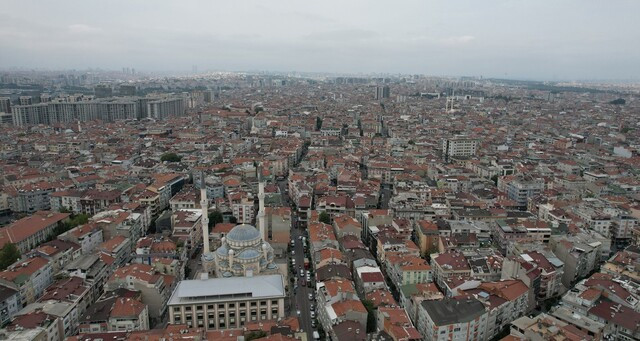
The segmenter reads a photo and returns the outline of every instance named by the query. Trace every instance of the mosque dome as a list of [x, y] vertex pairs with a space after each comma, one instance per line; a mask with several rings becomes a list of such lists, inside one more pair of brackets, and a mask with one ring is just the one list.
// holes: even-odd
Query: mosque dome
[[260, 238], [260, 234], [258, 230], [254, 226], [246, 224], [236, 225], [226, 236], [228, 242], [243, 242], [252, 241]]
[[248, 249], [244, 250], [238, 254], [237, 258], [242, 259], [253, 259], [261, 256], [261, 255], [258, 251], [251, 249]]
[[220, 255], [223, 256], [227, 256], [227, 255], [229, 251], [224, 243], [222, 246], [218, 248], [216, 252]]

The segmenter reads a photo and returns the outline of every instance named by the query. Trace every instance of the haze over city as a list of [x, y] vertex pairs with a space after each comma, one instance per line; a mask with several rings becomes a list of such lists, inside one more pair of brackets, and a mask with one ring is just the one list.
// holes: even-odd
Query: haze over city
[[640, 1], [455, 0], [445, 1], [137, 1], [4, 1], [0, 10], [0, 341], [527, 341], [556, 340], [587, 341], [640, 340], [640, 67]]
[[152, 1], [59, 1], [7, 0], [0, 9], [0, 67], [32, 69], [83, 69], [88, 68], [119, 69], [124, 65], [141, 71], [188, 72], [195, 64], [200, 71], [286, 71], [345, 73], [393, 73], [545, 80], [633, 80], [640, 78], [637, 62], [640, 58], [640, 24], [632, 13], [640, 13], [640, 2], [631, 0], [599, 1], [400, 1]]

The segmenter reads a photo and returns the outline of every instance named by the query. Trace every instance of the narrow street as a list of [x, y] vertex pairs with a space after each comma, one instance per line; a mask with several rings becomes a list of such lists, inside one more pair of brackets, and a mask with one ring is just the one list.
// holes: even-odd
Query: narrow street
[[[306, 283], [306, 269], [304, 269], [304, 261], [305, 255], [303, 242], [301, 237], [307, 237], [305, 230], [297, 228], [297, 216], [292, 203], [286, 191], [287, 185], [286, 179], [277, 183], [284, 200], [284, 204], [289, 205], [292, 210], [292, 226], [290, 236], [295, 242], [295, 246], [291, 248], [295, 253], [292, 257], [291, 253], [287, 256], [295, 260], [294, 272], [289, 275], [295, 278], [291, 308], [291, 314], [299, 318], [300, 326], [307, 334], [308, 340], [313, 340], [312, 334], [314, 330], [311, 324], [312, 319], [310, 315], [312, 304], [315, 312], [315, 290], [314, 292], [315, 282], [310, 289], [307, 285], [301, 286], [302, 280]], [[299, 276], [301, 268], [304, 272], [304, 277]], [[309, 300], [309, 294], [313, 296], [313, 300]], [[298, 316], [298, 310], [300, 313]]]

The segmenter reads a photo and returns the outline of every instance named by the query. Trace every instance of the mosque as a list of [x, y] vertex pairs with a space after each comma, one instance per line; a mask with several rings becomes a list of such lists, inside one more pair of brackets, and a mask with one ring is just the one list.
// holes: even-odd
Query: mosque
[[264, 182], [259, 181], [259, 203], [258, 222], [260, 230], [251, 225], [243, 224], [235, 226], [221, 241], [221, 245], [214, 253], [209, 250], [208, 229], [208, 205], [205, 186], [201, 185], [201, 200], [203, 235], [203, 253], [202, 257], [204, 270], [217, 277], [237, 277], [276, 274], [280, 273], [280, 269], [274, 262], [274, 251], [270, 244], [264, 240], [265, 217], [264, 202]]

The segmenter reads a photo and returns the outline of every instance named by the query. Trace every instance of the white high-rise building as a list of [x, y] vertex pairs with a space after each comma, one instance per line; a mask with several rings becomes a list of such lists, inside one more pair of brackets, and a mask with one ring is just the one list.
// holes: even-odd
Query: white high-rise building
[[447, 159], [450, 157], [461, 156], [472, 156], [476, 154], [478, 143], [478, 139], [470, 138], [466, 136], [462, 135], [456, 135], [455, 137], [443, 140], [442, 145], [442, 153], [444, 158]]

